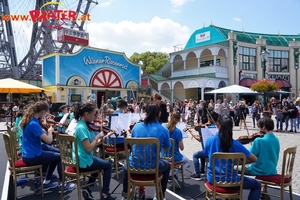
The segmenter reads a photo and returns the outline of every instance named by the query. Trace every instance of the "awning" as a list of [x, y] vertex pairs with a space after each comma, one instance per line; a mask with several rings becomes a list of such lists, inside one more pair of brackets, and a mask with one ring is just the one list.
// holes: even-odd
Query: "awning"
[[276, 78], [275, 83], [277, 83], [279, 87], [279, 89], [284, 88], [290, 88], [293, 86], [290, 84], [291, 83], [283, 79], [277, 79]]
[[258, 81], [252, 78], [243, 78], [243, 79], [239, 81], [239, 85], [242, 86], [246, 87], [250, 87]]

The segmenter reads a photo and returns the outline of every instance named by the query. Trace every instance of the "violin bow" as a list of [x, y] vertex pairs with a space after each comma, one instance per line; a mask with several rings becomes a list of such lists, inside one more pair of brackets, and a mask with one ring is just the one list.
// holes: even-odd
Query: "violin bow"
[[[247, 131], [247, 135], [250, 136], [248, 128], [246, 122], [244, 113], [242, 112], [243, 119], [244, 123], [244, 127], [245, 126]], [[248, 109], [248, 108], [247, 107], [247, 109]]]
[[100, 117], [101, 115], [101, 122], [102, 124], [101, 125], [100, 132], [104, 131], [103, 130], [103, 124], [104, 112], [103, 107], [104, 109], [104, 96], [102, 96], [101, 99], [101, 108], [100, 109], [101, 113]]
[[212, 120], [215, 125], [216, 123], [209, 111], [207, 107], [206, 110], [208, 114]]

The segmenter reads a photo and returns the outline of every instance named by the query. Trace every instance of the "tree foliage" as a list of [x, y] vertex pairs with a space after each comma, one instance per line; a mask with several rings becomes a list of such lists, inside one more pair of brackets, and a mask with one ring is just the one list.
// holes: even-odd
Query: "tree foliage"
[[149, 74], [154, 74], [170, 60], [169, 56], [167, 53], [157, 52], [153, 52], [147, 51], [145, 52], [140, 54], [136, 52], [129, 58], [132, 63], [138, 64], [140, 65], [143, 72]]

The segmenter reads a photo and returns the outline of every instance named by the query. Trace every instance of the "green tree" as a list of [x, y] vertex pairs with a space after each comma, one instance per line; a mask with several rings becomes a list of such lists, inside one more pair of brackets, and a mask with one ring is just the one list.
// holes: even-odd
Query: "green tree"
[[129, 58], [131, 62], [137, 64], [141, 65], [141, 69], [142, 69], [144, 73], [153, 74], [154, 74], [170, 60], [169, 56], [167, 53], [157, 52], [153, 52], [147, 51], [145, 52], [140, 54], [136, 52]]

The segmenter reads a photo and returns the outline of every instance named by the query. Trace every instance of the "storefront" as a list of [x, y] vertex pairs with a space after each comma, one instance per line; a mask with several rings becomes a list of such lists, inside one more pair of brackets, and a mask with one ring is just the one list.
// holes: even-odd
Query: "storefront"
[[109, 98], [120, 96], [129, 102], [136, 98], [137, 91], [141, 81], [140, 78], [141, 70], [139, 66], [130, 62], [124, 53], [88, 47], [84, 47], [76, 53], [72, 54], [66, 54], [56, 53], [43, 57], [43, 71], [42, 86], [52, 94], [52, 102], [66, 102], [67, 104], [71, 104], [75, 102], [85, 102], [91, 100], [96, 101], [99, 107], [101, 104], [101, 99], [103, 95], [105, 101]]

